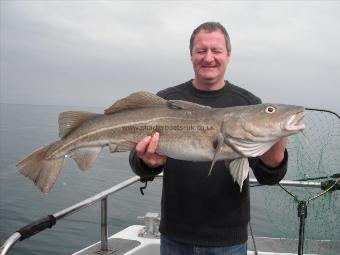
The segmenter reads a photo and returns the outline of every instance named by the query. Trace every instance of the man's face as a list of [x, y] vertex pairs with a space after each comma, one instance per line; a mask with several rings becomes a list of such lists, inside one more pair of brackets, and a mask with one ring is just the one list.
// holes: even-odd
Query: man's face
[[227, 65], [229, 62], [230, 57], [227, 52], [226, 44], [225, 39], [223, 33], [219, 30], [208, 32], [203, 30], [196, 34], [193, 44], [193, 47], [191, 59], [193, 67], [195, 74], [195, 79], [200, 83], [206, 85], [214, 85], [220, 82], [224, 82], [224, 75]]

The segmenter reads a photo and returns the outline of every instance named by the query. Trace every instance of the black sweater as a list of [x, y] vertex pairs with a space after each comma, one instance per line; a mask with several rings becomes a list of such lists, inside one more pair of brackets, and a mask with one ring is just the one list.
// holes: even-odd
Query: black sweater
[[[223, 161], [217, 161], [210, 177], [207, 176], [211, 162], [190, 162], [168, 158], [165, 166], [153, 169], [147, 167], [137, 156], [133, 150], [130, 155], [130, 164], [134, 172], [142, 177], [149, 177], [158, 174], [164, 169], [164, 173], [161, 208], [161, 217], [160, 232], [169, 238], [179, 242], [205, 246], [228, 246], [242, 243], [247, 240], [247, 225], [250, 219], [249, 177], [244, 181], [242, 193], [237, 183], [233, 181]], [[247, 91], [227, 82], [222, 89], [215, 91], [202, 91], [197, 89], [192, 85], [192, 81], [187, 82], [161, 91], [157, 94], [166, 99], [176, 99], [189, 101], [213, 107], [224, 107], [257, 104], [261, 103], [260, 99]], [[257, 158], [249, 158], [250, 165], [258, 181], [263, 184], [274, 184], [280, 181], [286, 173], [288, 156], [286, 151], [284, 160], [278, 168], [268, 168]]]

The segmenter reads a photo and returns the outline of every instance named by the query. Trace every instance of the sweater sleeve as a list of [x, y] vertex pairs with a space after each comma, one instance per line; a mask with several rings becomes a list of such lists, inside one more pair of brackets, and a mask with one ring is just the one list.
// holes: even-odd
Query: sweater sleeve
[[163, 171], [163, 167], [165, 166], [160, 166], [155, 168], [151, 168], [146, 165], [137, 155], [136, 151], [134, 150], [133, 149], [130, 153], [129, 158], [129, 162], [132, 169], [134, 173], [138, 175], [143, 179], [153, 179], [153, 177], [159, 174]]
[[287, 171], [288, 153], [286, 149], [285, 151], [284, 158], [280, 165], [278, 167], [272, 168], [267, 166], [258, 158], [249, 158], [249, 162], [254, 174], [256, 178], [260, 184], [268, 185], [272, 185], [276, 184], [283, 179]]

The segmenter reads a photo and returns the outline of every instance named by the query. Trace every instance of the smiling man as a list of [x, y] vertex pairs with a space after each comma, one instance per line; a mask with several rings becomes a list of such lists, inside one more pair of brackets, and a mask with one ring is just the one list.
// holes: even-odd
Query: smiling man
[[[130, 164], [134, 172], [144, 178], [152, 177], [164, 170], [162, 197], [162, 206], [160, 230], [161, 234], [161, 255], [209, 254], [214, 255], [246, 255], [247, 228], [250, 218], [249, 177], [244, 181], [242, 193], [226, 169], [224, 162], [220, 161], [215, 164], [213, 173], [208, 177], [210, 162], [192, 162], [174, 159], [155, 153], [160, 137], [157, 132], [151, 137], [146, 137], [140, 141], [130, 155]], [[157, 94], [166, 99], [175, 99], [189, 101], [213, 107], [224, 107], [257, 104], [261, 103], [260, 99], [249, 92], [224, 80], [226, 70], [230, 60], [231, 50], [229, 35], [223, 26], [216, 22], [207, 22], [202, 24], [193, 31], [190, 40], [190, 51], [195, 77], [184, 83], [161, 91]], [[263, 184], [275, 184], [283, 178], [286, 172], [288, 155], [285, 149], [287, 139], [282, 139], [263, 155], [258, 158], [250, 158], [249, 163], [258, 181]]]
[[190, 48], [191, 58], [195, 74], [195, 79], [193, 80], [193, 84], [197, 89], [206, 90], [216, 90], [221, 89], [225, 85], [224, 78], [225, 71], [228, 64], [230, 60], [230, 51], [226, 46], [226, 40], [222, 31], [218, 30], [213, 31], [201, 30], [191, 40]]

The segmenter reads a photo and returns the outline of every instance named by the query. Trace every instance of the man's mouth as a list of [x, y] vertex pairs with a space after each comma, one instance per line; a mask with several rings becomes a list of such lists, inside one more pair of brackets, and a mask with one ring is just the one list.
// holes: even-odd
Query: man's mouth
[[208, 69], [217, 68], [217, 66], [202, 66], [202, 68]]

